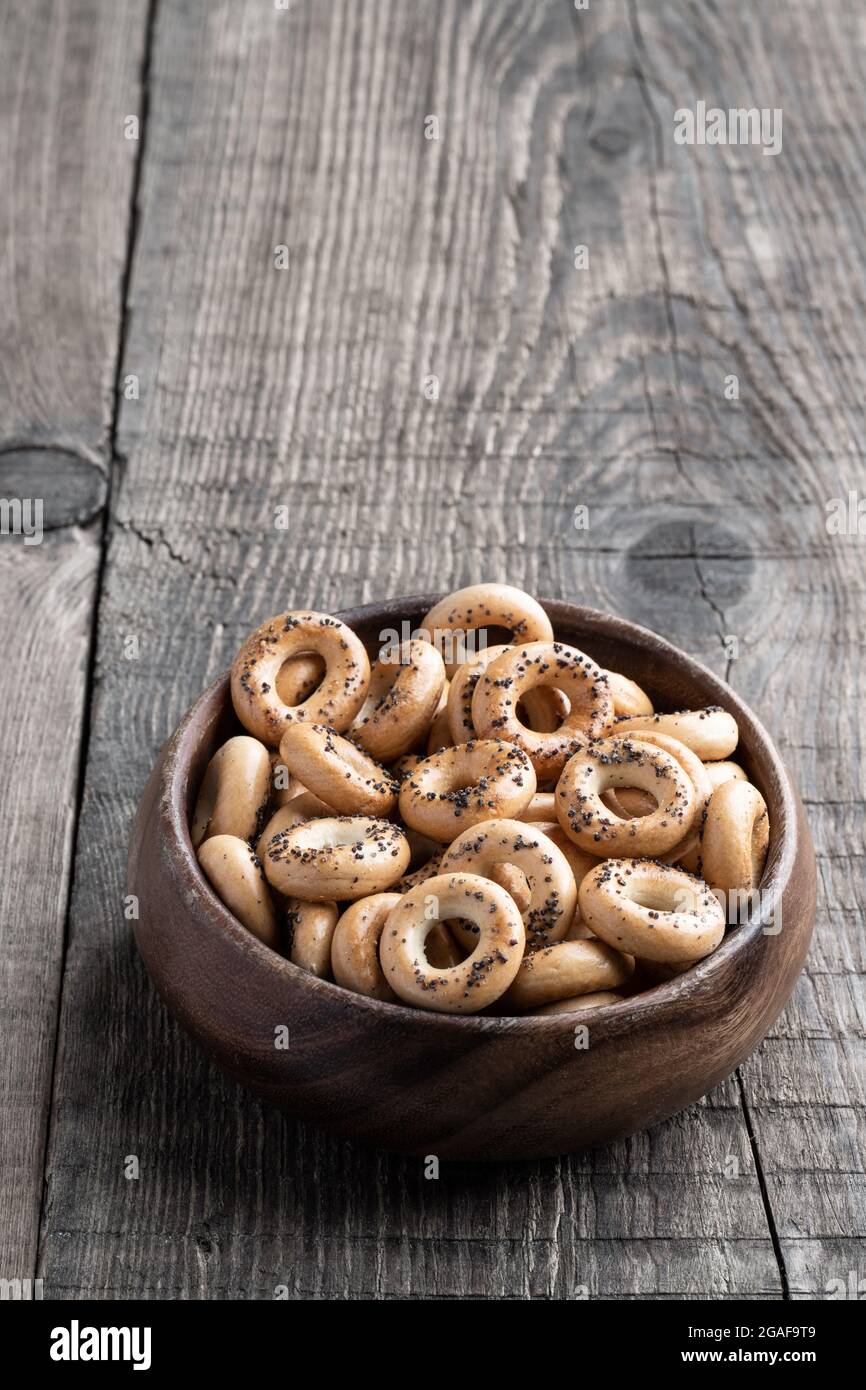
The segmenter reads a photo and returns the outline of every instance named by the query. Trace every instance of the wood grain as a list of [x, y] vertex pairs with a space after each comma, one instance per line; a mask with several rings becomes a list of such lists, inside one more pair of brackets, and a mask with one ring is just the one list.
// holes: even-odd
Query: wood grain
[[[403, 0], [273, 8], [201, 1], [158, 9], [140, 227], [123, 370], [141, 374], [141, 400], [123, 403], [118, 445], [129, 461], [114, 497], [68, 955], [40, 1270], [52, 1290], [103, 1295], [271, 1297], [279, 1283], [298, 1296], [538, 1296], [779, 1296], [863, 1263], [862, 1090], [858, 1082], [863, 777], [857, 711], [862, 689], [863, 540], [827, 535], [824, 506], [863, 478], [863, 258], [859, 228], [864, 50], [853, 7], [609, 3], [578, 12], [557, 0], [415, 6]], [[286, 1123], [222, 1080], [168, 1022], [145, 982], [120, 912], [128, 821], [160, 740], [260, 618], [295, 602], [330, 607], [482, 579], [504, 579], [642, 620], [724, 672], [778, 735], [816, 821], [823, 892], [813, 969], [773, 1036], [736, 1079], [667, 1125], [595, 1155], [483, 1173], [454, 1166], [428, 1184], [415, 1163], [367, 1153]], [[753, 147], [676, 147], [672, 111], [700, 100], [785, 107], [784, 150], [772, 160]], [[139, 635], [141, 660], [121, 660], [122, 634]], [[143, 1160], [138, 1183], [122, 1177], [127, 1153]], [[290, 507], [290, 532], [273, 528], [275, 506]], [[427, 115], [440, 118], [440, 140], [424, 141]], [[573, 528], [576, 505], [589, 506], [589, 530]], [[573, 268], [577, 243], [589, 246], [589, 269]], [[724, 398], [729, 373], [740, 377], [739, 401]], [[274, 247], [286, 244], [290, 268], [274, 269]], [[740, 1156], [739, 1179], [723, 1176], [730, 1153]]]
[[137, 71], [142, 39], [143, 5], [127, 0], [106, 9], [95, 0], [30, 0], [3, 6], [0, 16], [0, 186], [0, 342], [0, 497], [39, 499], [43, 505], [44, 540], [26, 545], [21, 535], [0, 538], [0, 704], [3, 714], [0, 814], [8, 848], [0, 881], [0, 949], [3, 979], [1, 1015], [4, 1043], [0, 1068], [0, 1269], [7, 1278], [28, 1278], [35, 1266], [79, 777], [104, 506], [110, 462], [114, 375], [120, 340], [121, 282], [125, 262], [134, 146], [123, 141], [123, 116], [138, 109]]

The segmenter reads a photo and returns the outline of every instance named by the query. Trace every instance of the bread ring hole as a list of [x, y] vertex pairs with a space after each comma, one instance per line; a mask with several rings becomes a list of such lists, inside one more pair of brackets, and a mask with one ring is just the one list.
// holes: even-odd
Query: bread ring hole
[[282, 664], [275, 679], [276, 694], [285, 706], [292, 707], [304, 703], [318, 688], [325, 676], [326, 664], [323, 658], [316, 652], [292, 653]]
[[638, 906], [652, 912], [697, 914], [700, 909], [700, 893], [696, 890], [686, 889], [679, 883], [674, 884], [660, 883], [655, 884], [630, 882], [625, 890], [625, 895]]
[[459, 937], [451, 928], [465, 928], [476, 944], [481, 929], [467, 919], [459, 918], [450, 918], [437, 921], [425, 938], [423, 952], [428, 965], [435, 969], [453, 968], [475, 949], [474, 945], [468, 949], [460, 943]]
[[537, 733], [556, 733], [562, 725], [570, 710], [570, 706], [567, 696], [555, 687], [542, 685], [526, 691], [517, 702], [516, 717], [523, 726]]
[[660, 803], [653, 797], [651, 793], [640, 788], [624, 786], [620, 787], [610, 787], [603, 791], [600, 798], [605, 808], [620, 820], [640, 819], [657, 811]]

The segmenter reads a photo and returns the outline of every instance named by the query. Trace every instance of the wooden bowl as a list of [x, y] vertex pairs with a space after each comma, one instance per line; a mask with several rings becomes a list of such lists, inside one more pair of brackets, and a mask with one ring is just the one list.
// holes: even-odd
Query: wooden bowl
[[[647, 629], [597, 611], [557, 601], [544, 603], [558, 638], [638, 681], [662, 710], [719, 704], [734, 714], [740, 729], [739, 757], [767, 801], [772, 831], [759, 912], [729, 931], [719, 950], [685, 974], [631, 998], [579, 1015], [588, 1028], [589, 1048], [576, 1046], [575, 1017], [456, 1017], [375, 1001], [311, 976], [260, 943], [221, 904], [198, 869], [187, 829], [194, 797], [212, 751], [237, 728], [225, 674], [203, 693], [163, 748], [141, 800], [130, 844], [127, 890], [140, 900], [135, 936], [150, 975], [172, 1014], [232, 1077], [297, 1116], [378, 1146], [424, 1155], [492, 1160], [550, 1156], [627, 1136], [687, 1106], [731, 1073], [765, 1036], [788, 1000], [805, 957], [814, 924], [816, 883], [814, 851], [801, 804], [768, 733], [729, 687], [701, 665]], [[364, 606], [339, 615], [376, 651], [384, 629], [417, 624], [440, 595], [426, 595]], [[288, 1027], [288, 1048], [274, 1046], [280, 1024]]]

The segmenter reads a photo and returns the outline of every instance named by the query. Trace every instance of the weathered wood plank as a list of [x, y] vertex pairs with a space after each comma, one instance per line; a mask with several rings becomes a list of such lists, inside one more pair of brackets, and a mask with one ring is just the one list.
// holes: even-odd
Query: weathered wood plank
[[[411, 5], [399, 0], [276, 9], [201, 2], [159, 13], [141, 230], [124, 367], [141, 375], [141, 400], [124, 403], [118, 443], [129, 461], [115, 496], [70, 937], [40, 1271], [51, 1289], [97, 1296], [271, 1297], [281, 1283], [295, 1296], [575, 1296], [781, 1296], [784, 1285], [772, 1237], [794, 1239], [799, 1111], [778, 1108], [788, 1064], [824, 1129], [842, 1094], [854, 1110], [845, 1039], [832, 1036], [834, 1091], [819, 1085], [820, 1056], [785, 1046], [785, 1031], [810, 1038], [815, 1019], [797, 1003], [742, 1079], [752, 1134], [734, 1080], [669, 1124], [604, 1152], [519, 1168], [445, 1169], [439, 1184], [424, 1182], [417, 1163], [361, 1151], [281, 1120], [219, 1077], [167, 1019], [145, 982], [120, 912], [129, 817], [160, 740], [261, 615], [301, 601], [327, 607], [490, 577], [596, 604], [648, 623], [724, 671], [727, 632], [741, 643], [730, 677], [781, 734], [810, 801], [834, 797], [827, 756], [856, 745], [857, 599], [865, 587], [860, 551], [826, 535], [824, 505], [862, 465], [859, 344], [841, 330], [848, 301], [822, 262], [834, 232], [809, 204], [814, 176], [826, 205], [851, 218], [841, 171], [861, 168], [846, 109], [854, 74], [836, 82], [849, 19], [831, 6], [818, 23], [803, 0], [787, 9], [770, 46], [762, 19], [742, 0], [718, 14], [684, 4], [592, 6], [582, 13], [560, 3]], [[672, 143], [672, 110], [712, 91], [724, 106], [780, 89], [803, 120], [775, 163], [752, 149], [680, 149]], [[853, 1162], [844, 1173], [815, 1152], [828, 1204], [842, 1196], [862, 1221]], [[829, 900], [845, 966], [855, 958], [856, 890]], [[816, 139], [839, 141], [833, 159], [811, 168]], [[826, 96], [819, 121], [803, 87], [807, 74]], [[274, 507], [291, 506], [292, 533], [274, 530]], [[844, 249], [857, 283], [864, 273], [852, 234]], [[724, 400], [724, 377], [741, 376], [740, 401]], [[123, 636], [139, 637], [140, 660], [123, 661]], [[139, 1155], [142, 1179], [124, 1180], [123, 1158]], [[590, 530], [574, 530], [573, 510], [589, 505]], [[574, 269], [575, 244], [589, 246], [589, 270]], [[440, 140], [424, 141], [425, 117], [439, 117]], [[277, 245], [288, 247], [289, 270], [274, 267]], [[822, 267], [810, 290], [802, 264]], [[731, 25], [750, 39], [731, 50]]]
[[136, 147], [123, 139], [123, 116], [136, 111], [144, 4], [125, 0], [107, 9], [95, 0], [30, 0], [3, 6], [0, 20], [0, 342], [0, 498], [40, 501], [44, 538], [0, 537], [0, 707], [3, 711], [0, 813], [8, 850], [0, 877], [0, 955], [3, 984], [0, 1018], [4, 1043], [0, 1068], [0, 1267], [5, 1277], [26, 1278], [34, 1273], [79, 773], [80, 747], [102, 530], [99, 517], [107, 491], [115, 366], [120, 344], [121, 284], [126, 252], [131, 180]]
[[[717, 614], [717, 633], [738, 636], [740, 652], [728, 665], [731, 682], [763, 711], [804, 793], [818, 851], [820, 891], [816, 942], [804, 980], [767, 1042], [742, 1070], [744, 1090], [791, 1296], [825, 1295], [828, 1283], [866, 1260], [866, 1176], [849, 1136], [863, 1124], [863, 765], [859, 711], [865, 687], [861, 613], [866, 561], [862, 536], [827, 533], [828, 504], [863, 482], [861, 314], [847, 311], [862, 300], [866, 263], [851, 251], [847, 229], [855, 219], [864, 153], [849, 117], [851, 94], [862, 87], [866, 58], [854, 11], [841, 3], [818, 12], [799, 4], [766, 12], [735, 7], [740, 43], [724, 46], [733, 16], [705, 7], [682, 26], [676, 5], [632, 7], [632, 19], [657, 124], [669, 128], [672, 107], [709, 95], [715, 104], [781, 107], [785, 114], [784, 155], [769, 158], [745, 148], [674, 148], [657, 180], [657, 238], [667, 266], [667, 294], [682, 359], [705, 384], [682, 387], [691, 422], [684, 442], [694, 451], [707, 422], [694, 407], [711, 393], [718, 403], [719, 427], [705, 436], [714, 450], [722, 419], [748, 431], [752, 447], [784, 456], [760, 477], [738, 474], [732, 494], [744, 510], [714, 508], [718, 530], [701, 569], [701, 590]], [[740, 376], [741, 394], [736, 409], [724, 403], [717, 384], [731, 371]], [[820, 116], [808, 101], [816, 81], [826, 100]], [[719, 540], [732, 536], [731, 559], [715, 560]], [[695, 297], [697, 257], [704, 261], [700, 295]], [[734, 68], [749, 51], [745, 73]]]

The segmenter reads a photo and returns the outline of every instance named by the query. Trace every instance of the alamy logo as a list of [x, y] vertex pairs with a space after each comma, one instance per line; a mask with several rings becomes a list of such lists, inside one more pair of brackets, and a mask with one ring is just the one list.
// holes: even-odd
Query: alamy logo
[[43, 499], [19, 498], [0, 498], [0, 535], [23, 535], [25, 545], [39, 545], [43, 538]]
[[148, 1370], [151, 1364], [151, 1327], [104, 1327], [80, 1326], [78, 1320], [72, 1320], [69, 1327], [55, 1327], [51, 1333], [50, 1358], [57, 1361], [132, 1361], [134, 1370]]
[[0, 1301], [26, 1301], [43, 1299], [43, 1279], [0, 1278]]
[[707, 102], [700, 100], [694, 108], [678, 108], [674, 114], [674, 141], [681, 145], [762, 145], [764, 156], [774, 156], [782, 152], [782, 108], [731, 108], [727, 110], [715, 107], [707, 107]]

